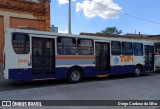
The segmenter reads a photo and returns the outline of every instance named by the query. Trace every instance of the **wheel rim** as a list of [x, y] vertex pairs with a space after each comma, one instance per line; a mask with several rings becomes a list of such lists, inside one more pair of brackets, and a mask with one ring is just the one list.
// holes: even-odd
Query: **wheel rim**
[[77, 71], [73, 71], [71, 74], [71, 79], [74, 81], [78, 81], [80, 77], [80, 73]]
[[139, 75], [141, 72], [142, 71], [138, 68], [136, 68], [135, 73]]

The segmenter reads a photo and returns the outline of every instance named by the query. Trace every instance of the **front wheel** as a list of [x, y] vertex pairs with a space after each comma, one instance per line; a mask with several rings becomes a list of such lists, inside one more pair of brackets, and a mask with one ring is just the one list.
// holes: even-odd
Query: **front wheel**
[[78, 68], [73, 68], [69, 71], [68, 76], [68, 81], [71, 83], [76, 83], [80, 81], [82, 76], [82, 73], [80, 69]]
[[140, 76], [142, 73], [142, 68], [138, 66], [137, 66], [135, 70], [134, 76], [135, 75], [136, 76]]

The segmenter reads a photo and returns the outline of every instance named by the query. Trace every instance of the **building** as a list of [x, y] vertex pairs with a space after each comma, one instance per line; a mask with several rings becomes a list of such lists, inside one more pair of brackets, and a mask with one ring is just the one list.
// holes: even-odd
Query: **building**
[[158, 35], [151, 35], [147, 37], [155, 37], [156, 39], [156, 37], [159, 38], [160, 38], [160, 37], [159, 33]]
[[4, 42], [4, 32], [5, 28], [31, 28], [43, 31], [50, 31], [50, 0], [0, 0], [0, 40], [0, 62], [2, 62], [2, 57]]
[[139, 31], [139, 34], [135, 34], [131, 33], [124, 34], [125, 36], [138, 37], [147, 37], [151, 35], [145, 34], [141, 34]]
[[127, 34], [123, 35], [111, 34], [105, 34], [97, 33], [99, 34], [95, 33], [87, 33], [81, 32], [80, 35], [89, 36], [105, 37], [110, 37], [119, 38], [123, 38], [136, 39], [145, 40], [160, 41], [160, 37], [157, 36], [160, 36], [160, 35], [148, 35], [142, 34], [144, 35], [138, 34]]
[[52, 32], [54, 32], [58, 33], [58, 27], [55, 27], [53, 24], [50, 28], [51, 33]]

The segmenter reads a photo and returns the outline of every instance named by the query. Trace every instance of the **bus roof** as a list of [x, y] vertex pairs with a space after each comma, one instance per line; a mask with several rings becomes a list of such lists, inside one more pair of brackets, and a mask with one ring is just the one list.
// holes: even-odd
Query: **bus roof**
[[[158, 41], [159, 39], [160, 42], [160, 38], [146, 37], [134, 37], [122, 35], [117, 35], [113, 34], [115, 35], [109, 34], [102, 34], [86, 33], [81, 33], [80, 35], [70, 34], [59, 33], [51, 32], [42, 31], [32, 30], [21, 29], [13, 28], [6, 28], [6, 30], [4, 31], [9, 32], [19, 32], [31, 34], [40, 35], [55, 36], [61, 36], [72, 37], [81, 38], [85, 38], [97, 40], [108, 40], [106, 41], [116, 40], [118, 39], [120, 41], [133, 41], [133, 42], [138, 40], [138, 42], [151, 42]], [[144, 40], [139, 40], [142, 39]], [[157, 38], [158, 40], [156, 40]]]

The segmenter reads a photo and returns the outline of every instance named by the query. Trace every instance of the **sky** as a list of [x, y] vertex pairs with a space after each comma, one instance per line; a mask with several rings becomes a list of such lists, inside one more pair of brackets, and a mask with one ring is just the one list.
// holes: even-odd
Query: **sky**
[[[114, 26], [123, 31], [123, 34], [132, 33], [150, 34], [153, 35], [160, 34], [160, 8], [159, 3], [160, 5], [160, 0], [72, 0], [71, 7], [71, 13], [72, 19], [71, 17], [72, 25], [72, 34], [78, 34], [82, 32], [93, 33], [100, 32], [106, 28], [107, 27], [112, 27]], [[51, 0], [51, 25], [53, 25], [58, 28], [59, 32], [62, 33], [68, 33], [68, 0]]]

